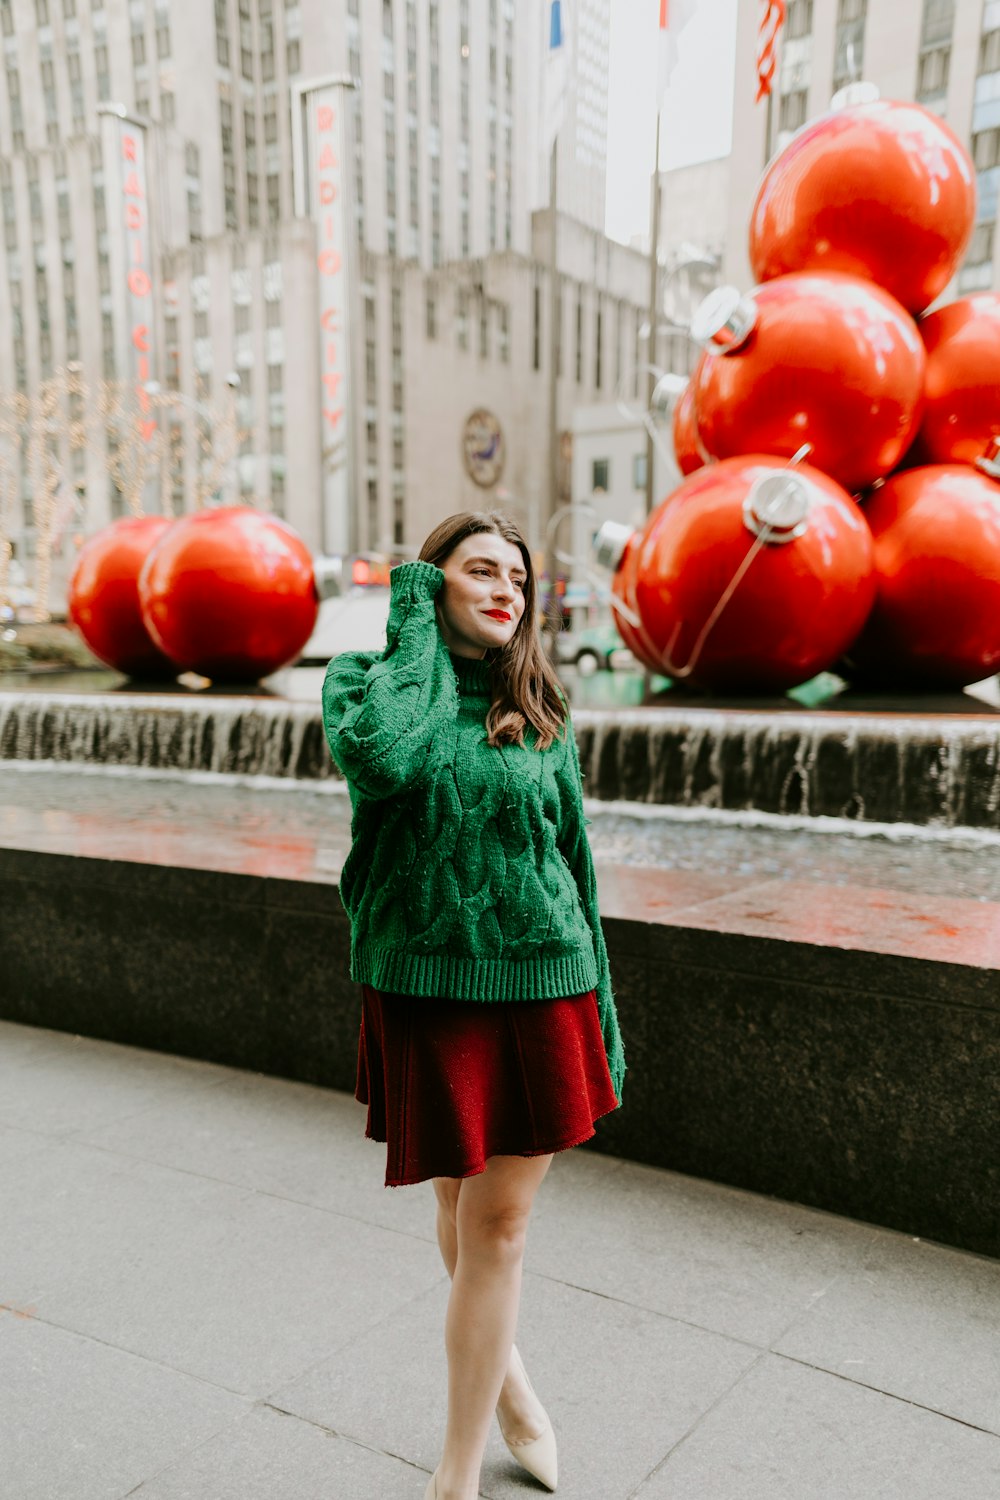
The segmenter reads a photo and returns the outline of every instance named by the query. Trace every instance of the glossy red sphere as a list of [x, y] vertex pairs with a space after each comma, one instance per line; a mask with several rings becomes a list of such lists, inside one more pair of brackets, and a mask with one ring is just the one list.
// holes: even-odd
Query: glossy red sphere
[[310, 552], [296, 532], [282, 520], [246, 507], [224, 507], [191, 514], [176, 522], [148, 558], [138, 581], [142, 616], [151, 635], [178, 666], [218, 681], [255, 682], [294, 660], [311, 635], [319, 606]]
[[149, 516], [120, 518], [94, 535], [82, 546], [68, 589], [68, 616], [92, 652], [101, 660], [126, 675], [139, 678], [176, 677], [176, 667], [152, 639], [141, 617], [137, 584], [140, 571], [153, 546], [173, 524], [169, 517]]
[[681, 473], [686, 476], [704, 466], [708, 459], [699, 441], [693, 383], [689, 382], [674, 409], [672, 423], [672, 435], [676, 462]]
[[[790, 470], [776, 458], [755, 454], [715, 464], [686, 479], [651, 518], [639, 543], [635, 592], [638, 609], [663, 674], [707, 686], [741, 691], [782, 690], [805, 681], [833, 664], [857, 635], [866, 620], [874, 594], [871, 535], [864, 517], [849, 495], [828, 476], [805, 464]], [[761, 541], [743, 514], [763, 485], [779, 484], [791, 475], [803, 502], [803, 530], [790, 541]], [[715, 610], [744, 563], [747, 567], [712, 626], [705, 632]]]
[[[650, 528], [648, 522], [643, 531], [633, 532], [626, 543], [611, 583], [612, 595], [620, 600], [634, 615], [638, 615], [635, 589], [640, 544]], [[624, 643], [633, 653], [642, 665], [655, 674], [662, 674], [663, 670], [659, 656], [649, 639], [641, 620], [635, 626], [617, 608], [613, 608], [613, 616], [615, 625]], [[654, 513], [649, 522], [661, 514], [662, 508]]]
[[957, 269], [972, 233], [976, 203], [974, 166], [963, 144], [939, 116], [915, 103], [881, 100], [833, 111], [802, 127], [764, 173], [750, 217], [750, 259], [755, 277], [762, 282], [798, 270], [839, 271], [873, 279], [913, 313], [920, 313], [940, 295]]
[[891, 477], [865, 502], [865, 513], [874, 537], [877, 596], [868, 624], [847, 655], [847, 663], [858, 675], [881, 682], [953, 688], [984, 679], [1000, 669], [1000, 484], [964, 465], [940, 465], [909, 470]]
[[749, 293], [758, 317], [746, 341], [725, 354], [704, 353], [693, 378], [699, 435], [708, 453], [720, 458], [762, 452], [791, 457], [806, 441], [813, 445], [807, 459], [853, 494], [891, 471], [912, 442], [920, 417], [926, 356], [915, 322], [897, 302], [875, 285], [847, 275], [800, 273], [766, 283]]
[[924, 412], [914, 451], [927, 465], [954, 462], [974, 463], [984, 453], [991, 437], [1000, 433], [1000, 292], [984, 292], [956, 301], [923, 318], [918, 325], [927, 350]]

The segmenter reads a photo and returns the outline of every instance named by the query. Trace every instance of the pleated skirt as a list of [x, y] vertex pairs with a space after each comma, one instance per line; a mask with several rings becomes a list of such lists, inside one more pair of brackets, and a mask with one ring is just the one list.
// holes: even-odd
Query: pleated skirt
[[387, 1145], [385, 1186], [410, 1185], [436, 1177], [462, 1178], [482, 1173], [491, 1155], [536, 1156], [565, 1150], [593, 1137], [595, 1121], [619, 1106], [607, 1064], [595, 991], [569, 998], [490, 1003], [386, 993], [362, 983], [362, 1013], [355, 1098], [368, 1106], [366, 1137]]

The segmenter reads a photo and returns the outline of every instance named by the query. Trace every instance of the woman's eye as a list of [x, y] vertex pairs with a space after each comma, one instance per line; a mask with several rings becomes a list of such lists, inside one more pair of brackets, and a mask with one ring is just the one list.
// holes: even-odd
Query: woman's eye
[[[477, 574], [481, 574], [486, 576], [490, 576], [489, 570], [484, 568], [477, 568], [472, 571]], [[515, 581], [520, 589], [523, 591], [524, 587], [523, 581], [519, 579]]]

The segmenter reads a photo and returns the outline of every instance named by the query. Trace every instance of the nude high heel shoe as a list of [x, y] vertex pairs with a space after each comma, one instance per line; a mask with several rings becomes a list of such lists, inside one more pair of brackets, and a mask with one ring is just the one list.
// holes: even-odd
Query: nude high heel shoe
[[[538, 1438], [532, 1440], [514, 1441], [509, 1440], [500, 1419], [498, 1403], [497, 1418], [505, 1444], [516, 1462], [551, 1491], [555, 1491], [557, 1487], [557, 1448], [555, 1436], [550, 1419], [543, 1409], [546, 1428]], [[537, 1396], [516, 1346], [512, 1346], [512, 1352], [520, 1366], [523, 1377], [529, 1389]], [[429, 1493], [425, 1500], [435, 1500], [433, 1493]]]

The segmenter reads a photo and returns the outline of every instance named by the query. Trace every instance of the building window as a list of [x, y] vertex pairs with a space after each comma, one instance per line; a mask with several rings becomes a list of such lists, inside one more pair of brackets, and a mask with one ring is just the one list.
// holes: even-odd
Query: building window
[[437, 306], [436, 291], [429, 285], [425, 291], [425, 326], [427, 339], [432, 341], [437, 339]]
[[498, 307], [498, 343], [500, 360], [504, 363], [510, 363], [509, 317], [509, 310], [507, 304], [501, 303]]
[[917, 98], [920, 103], [947, 93], [951, 47], [945, 46], [922, 52], [918, 62]]
[[838, 6], [833, 83], [835, 90], [861, 77], [863, 65], [866, 0], [839, 0]]
[[458, 347], [463, 350], [468, 349], [468, 292], [463, 288], [458, 288], [456, 292], [456, 330]]
[[610, 484], [610, 460], [606, 458], [592, 460], [592, 480], [591, 487], [593, 491], [599, 490], [607, 492]]
[[807, 36], [811, 34], [813, 25], [813, 0], [790, 0], [787, 6], [785, 32], [786, 38], [790, 40]]
[[576, 307], [575, 352], [575, 379], [578, 384], [582, 383], [583, 375], [583, 319], [582, 290], [578, 288], [577, 292]]
[[533, 288], [532, 323], [532, 367], [534, 371], [539, 371], [541, 367], [541, 294], [540, 287], [536, 282]]
[[489, 355], [488, 305], [485, 297], [481, 296], [479, 300], [479, 358], [486, 359]]
[[603, 318], [602, 311], [599, 307], [596, 314], [595, 331], [595, 368], [594, 383], [597, 390], [601, 390], [603, 375], [602, 365], [603, 351]]
[[979, 75], [1000, 71], [1000, 28], [985, 33], [981, 39], [978, 66]]
[[646, 486], [647, 457], [645, 453], [634, 454], [632, 461], [632, 487], [636, 490], [644, 491]]
[[808, 93], [805, 89], [782, 95], [780, 103], [779, 118], [779, 131], [796, 131], [806, 122]]

